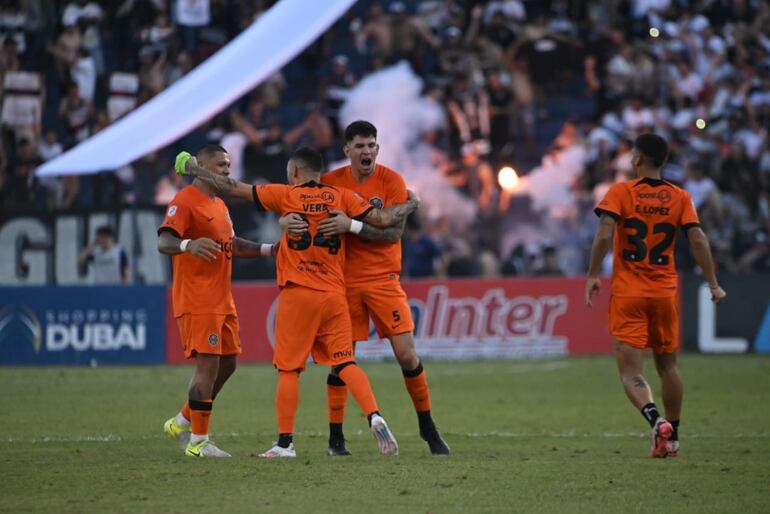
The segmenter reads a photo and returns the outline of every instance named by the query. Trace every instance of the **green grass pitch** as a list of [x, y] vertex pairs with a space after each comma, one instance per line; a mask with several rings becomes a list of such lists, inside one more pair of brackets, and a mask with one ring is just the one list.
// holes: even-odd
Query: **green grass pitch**
[[[275, 437], [273, 398], [276, 375], [270, 366], [243, 365], [218, 397], [212, 422], [212, 439], [235, 456], [229, 460], [188, 459], [162, 431], [162, 423], [179, 409], [191, 371], [190, 367], [0, 368], [0, 484], [0, 512], [277, 512], [281, 513], [350, 512], [464, 512], [716, 512], [770, 512], [770, 358], [757, 356], [683, 356], [680, 363], [687, 391], [681, 431], [682, 451], [678, 459], [649, 459], [646, 423], [625, 399], [610, 356], [556, 360], [425, 363], [433, 395], [435, 417], [454, 453], [450, 458], [432, 457], [418, 436], [416, 419], [395, 363], [365, 364], [383, 413], [400, 442], [401, 454], [398, 458], [380, 456], [363, 417], [350, 399], [345, 430], [353, 458], [326, 458], [325, 368], [314, 366], [303, 377], [296, 439], [297, 460], [263, 461], [254, 456], [268, 448]], [[646, 375], [657, 392], [659, 384], [649, 361]]]

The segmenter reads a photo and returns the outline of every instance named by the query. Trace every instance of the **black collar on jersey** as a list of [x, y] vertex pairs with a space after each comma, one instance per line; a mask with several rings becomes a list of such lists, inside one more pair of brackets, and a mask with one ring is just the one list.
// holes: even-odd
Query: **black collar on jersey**
[[665, 185], [673, 185], [662, 179], [656, 179], [648, 177], [643, 177], [637, 181], [634, 185], [634, 187], [641, 184], [646, 184], [655, 187]]
[[325, 187], [324, 185], [314, 180], [310, 180], [310, 181], [304, 183], [296, 186], [297, 187], [315, 187], [320, 188]]

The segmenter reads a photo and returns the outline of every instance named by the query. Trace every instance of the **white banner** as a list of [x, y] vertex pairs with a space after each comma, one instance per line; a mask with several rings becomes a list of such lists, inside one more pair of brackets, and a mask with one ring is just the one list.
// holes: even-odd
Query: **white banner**
[[119, 168], [179, 138], [204, 121], [215, 115], [268, 77], [308, 46], [343, 14], [356, 0], [281, 0], [229, 44], [172, 86], [118, 122], [85, 141], [69, 151], [39, 167], [36, 172], [38, 176], [49, 176], [73, 174], [90, 174]]

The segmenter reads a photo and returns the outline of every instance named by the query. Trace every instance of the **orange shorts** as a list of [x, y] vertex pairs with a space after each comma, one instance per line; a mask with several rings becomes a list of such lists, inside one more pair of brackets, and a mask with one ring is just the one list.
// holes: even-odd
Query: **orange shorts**
[[196, 353], [220, 355], [237, 355], [241, 353], [241, 343], [239, 335], [239, 324], [237, 315], [196, 314], [186, 314], [177, 318], [184, 353], [186, 358], [192, 358]]
[[678, 301], [677, 297], [650, 298], [612, 296], [610, 300], [609, 315], [609, 323], [610, 333], [619, 341], [634, 347], [643, 349], [648, 347], [657, 353], [671, 353], [677, 350], [679, 346], [679, 322]]
[[386, 337], [414, 331], [414, 324], [411, 311], [406, 294], [397, 279], [392, 281], [382, 282], [363, 287], [347, 287], [347, 299], [350, 309], [353, 337], [353, 341], [366, 341], [369, 337], [369, 320], [371, 316], [379, 337]]
[[332, 366], [354, 360], [350, 320], [346, 298], [341, 292], [328, 292], [316, 290], [290, 283], [280, 292], [275, 324], [275, 344], [273, 363], [278, 370], [287, 371], [303, 371], [308, 357], [312, 353], [313, 360], [319, 364]]

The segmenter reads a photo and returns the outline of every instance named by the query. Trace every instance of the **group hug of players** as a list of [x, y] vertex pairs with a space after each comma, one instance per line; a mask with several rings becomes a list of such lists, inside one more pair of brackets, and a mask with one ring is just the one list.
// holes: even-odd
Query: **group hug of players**
[[[275, 405], [279, 439], [260, 458], [295, 457], [294, 423], [299, 397], [299, 377], [310, 355], [317, 364], [331, 366], [327, 382], [329, 433], [328, 456], [348, 456], [342, 427], [349, 391], [362, 410], [382, 454], [398, 455], [398, 444], [379, 409], [366, 373], [355, 363], [355, 341], [367, 341], [371, 319], [379, 336], [389, 339], [419, 420], [419, 433], [435, 456], [451, 453], [432, 420], [430, 392], [425, 372], [415, 349], [411, 311], [400, 282], [402, 234], [406, 217], [419, 207], [419, 198], [408, 190], [400, 174], [376, 162], [379, 149], [376, 127], [367, 121], [356, 121], [344, 130], [344, 152], [350, 164], [324, 174], [323, 156], [311, 147], [298, 148], [287, 161], [287, 184], [250, 185], [229, 178], [230, 159], [225, 149], [208, 144], [192, 156], [184, 151], [176, 157], [176, 172], [195, 179], [170, 202], [159, 235], [159, 251], [173, 257], [173, 308], [186, 358], [195, 359], [195, 369], [182, 410], [164, 424], [164, 431], [177, 441], [189, 457], [230, 457], [209, 439], [209, 425], [214, 399], [236, 368], [237, 355], [241, 352], [238, 318], [231, 292], [232, 257], [275, 256], [279, 295], [276, 317], [273, 363], [278, 372]], [[592, 251], [585, 301], [591, 307], [592, 296], [600, 290], [599, 272], [604, 257], [615, 239], [609, 328], [616, 342], [617, 364], [627, 396], [652, 426], [652, 457], [676, 456], [683, 386], [675, 364], [679, 335], [673, 243], [678, 228], [685, 231], [716, 303], [726, 297], [714, 275], [709, 246], [688, 193], [659, 177], [668, 152], [666, 141], [649, 133], [635, 140], [632, 162], [638, 178], [614, 185], [596, 209], [601, 219]], [[236, 237], [227, 208], [218, 193], [252, 202], [257, 210], [279, 213], [283, 235], [279, 244], [261, 244]], [[641, 371], [645, 348], [651, 348], [661, 381], [665, 416], [660, 415]]]

